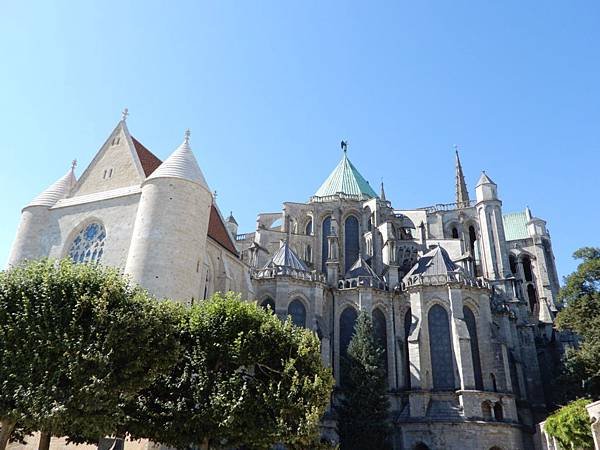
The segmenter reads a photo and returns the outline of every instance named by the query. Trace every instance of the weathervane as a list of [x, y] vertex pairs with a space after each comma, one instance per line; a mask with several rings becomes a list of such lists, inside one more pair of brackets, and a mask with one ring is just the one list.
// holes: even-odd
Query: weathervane
[[345, 154], [347, 152], [348, 142], [349, 141], [342, 140], [340, 144], [341, 148]]
[[126, 121], [128, 114], [129, 116], [128, 108], [124, 108], [124, 110], [122, 112], [122, 119], [120, 120], [125, 121]]

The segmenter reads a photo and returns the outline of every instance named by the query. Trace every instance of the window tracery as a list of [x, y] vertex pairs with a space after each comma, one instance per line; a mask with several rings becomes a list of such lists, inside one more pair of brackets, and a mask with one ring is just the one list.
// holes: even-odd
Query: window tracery
[[84, 227], [77, 235], [74, 239], [69, 249], [68, 256], [76, 263], [95, 263], [100, 261], [102, 256], [106, 237], [106, 231], [103, 225], [97, 222], [93, 222]]

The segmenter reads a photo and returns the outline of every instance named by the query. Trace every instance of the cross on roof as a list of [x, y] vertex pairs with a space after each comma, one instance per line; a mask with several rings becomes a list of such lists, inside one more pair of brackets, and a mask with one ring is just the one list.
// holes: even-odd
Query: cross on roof
[[122, 112], [122, 119], [120, 120], [125, 121], [126, 121], [128, 114], [129, 116], [128, 108], [124, 108], [124, 110]]
[[349, 141], [342, 140], [340, 144], [341, 148], [345, 154], [347, 152], [348, 142]]
[[77, 159], [73, 159], [72, 162], [72, 164], [71, 169], [74, 170], [76, 168], [77, 164]]

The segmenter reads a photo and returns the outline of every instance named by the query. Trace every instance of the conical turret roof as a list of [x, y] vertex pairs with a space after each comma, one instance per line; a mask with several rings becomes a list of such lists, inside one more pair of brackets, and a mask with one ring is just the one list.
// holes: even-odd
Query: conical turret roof
[[336, 167], [314, 195], [314, 197], [325, 197], [340, 194], [356, 197], [360, 199], [375, 198], [377, 195], [365, 179], [351, 162], [347, 156], [346, 150], [341, 160]]
[[160, 178], [179, 178], [194, 182], [208, 188], [206, 181], [189, 144], [189, 131], [186, 131], [184, 142], [146, 179], [148, 180]]
[[67, 197], [70, 193], [77, 180], [74, 173], [75, 163], [73, 165], [66, 174], [50, 186], [29, 203], [26, 207], [35, 206], [41, 206], [52, 207], [60, 200]]

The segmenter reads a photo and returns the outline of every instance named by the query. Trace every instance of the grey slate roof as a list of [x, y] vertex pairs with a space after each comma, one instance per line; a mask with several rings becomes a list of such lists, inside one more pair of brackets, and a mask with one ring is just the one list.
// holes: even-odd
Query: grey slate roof
[[432, 249], [420, 258], [406, 276], [409, 277], [416, 275], [444, 275], [450, 273], [462, 272], [462, 269], [452, 261], [446, 250], [438, 245]]
[[345, 279], [360, 277], [371, 277], [379, 279], [379, 277], [367, 262], [360, 256], [357, 260], [350, 268], [346, 273], [344, 277]]
[[275, 252], [271, 258], [264, 267], [264, 269], [272, 268], [279, 266], [287, 267], [298, 270], [303, 271], [310, 271], [305, 264], [296, 254], [290, 247], [288, 242], [286, 240], [279, 249]]

